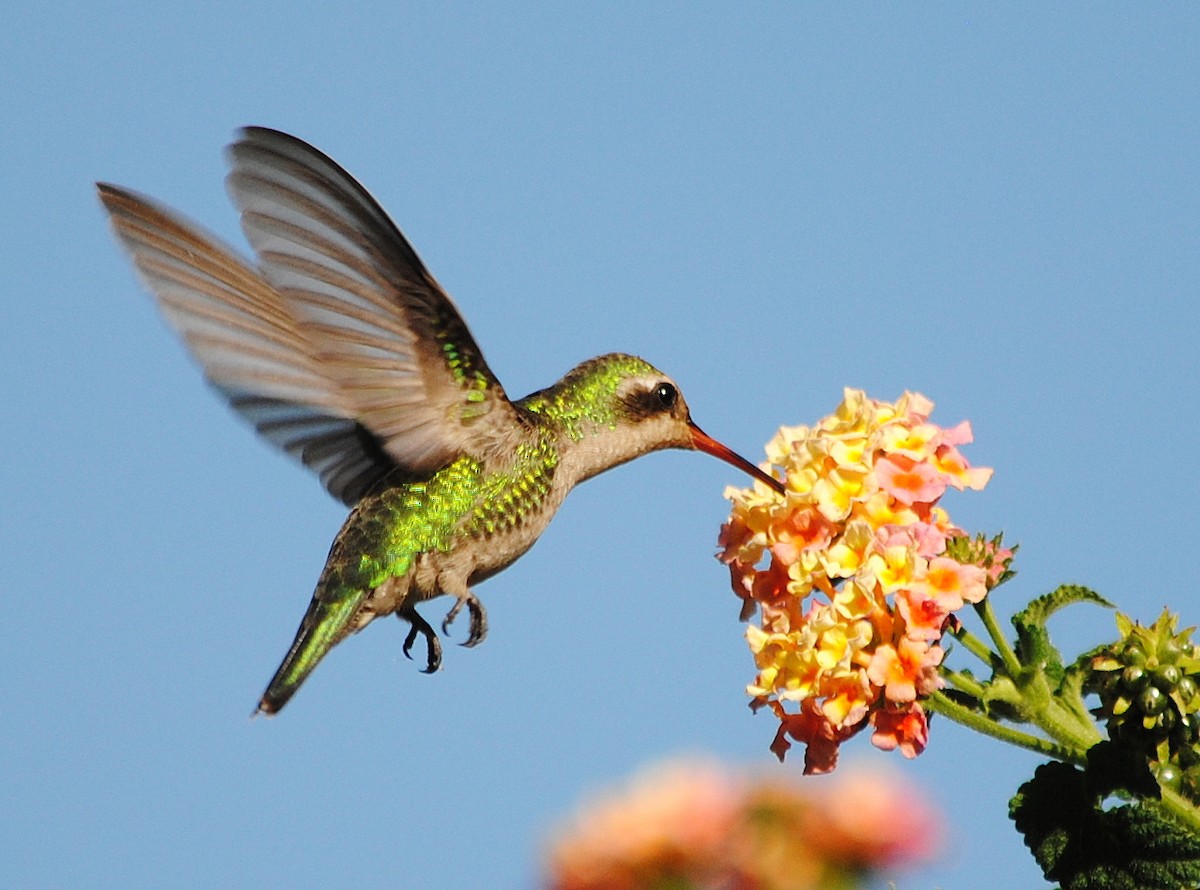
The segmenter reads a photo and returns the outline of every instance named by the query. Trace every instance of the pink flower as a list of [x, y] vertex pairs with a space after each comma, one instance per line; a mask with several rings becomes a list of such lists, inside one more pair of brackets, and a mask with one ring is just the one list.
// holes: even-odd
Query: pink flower
[[1001, 577], [1009, 568], [1015, 554], [1015, 548], [1001, 548], [993, 542], [988, 542], [984, 552], [983, 561], [991, 564], [984, 567], [987, 574], [987, 584], [989, 589], [997, 585]]
[[718, 538], [718, 546], [721, 550], [717, 557], [721, 562], [730, 563], [737, 560], [739, 553], [749, 542], [754, 534], [747, 525], [741, 522], [731, 521], [722, 524]]
[[938, 557], [929, 561], [926, 570], [915, 579], [911, 587], [918, 594], [938, 601], [948, 612], [962, 608], [964, 602], [980, 602], [987, 593], [987, 572], [979, 566], [961, 564], [949, 557]]
[[703, 886], [729, 845], [739, 821], [743, 794], [737, 782], [714, 766], [703, 763], [678, 763], [639, 776], [629, 787], [592, 803], [561, 831], [548, 859], [552, 878], [547, 885], [555, 890], [637, 890], [672, 878]]
[[836, 527], [817, 510], [811, 507], [794, 511], [786, 520], [777, 527], [776, 535], [777, 541], [771, 549], [777, 559], [787, 565], [799, 560], [801, 551], [816, 549], [824, 549], [831, 543]]
[[946, 620], [951, 611], [938, 599], [909, 588], [897, 592], [895, 603], [905, 622], [905, 632], [908, 637], [932, 643], [941, 637]]
[[907, 706], [899, 709], [890, 708], [873, 712], [870, 719], [875, 728], [872, 738], [872, 743], [881, 750], [889, 751], [898, 749], [905, 757], [911, 759], [923, 752], [928, 742], [928, 720], [920, 704], [914, 702]]
[[950, 446], [956, 446], [973, 442], [973, 434], [971, 425], [969, 421], [963, 421], [954, 427], [942, 430], [940, 440], [940, 444]]
[[[934, 404], [916, 393], [906, 393], [893, 404], [870, 399], [860, 390], [847, 390], [837, 411], [814, 426], [781, 429], [766, 449], [773, 475], [787, 480], [787, 495], [780, 497], [759, 487], [725, 490], [733, 504], [729, 523], [722, 530], [720, 559], [730, 565], [733, 588], [742, 601], [741, 619], [759, 618], [746, 634], [759, 674], [746, 689], [756, 707], [769, 706], [782, 724], [771, 748], [781, 759], [794, 739], [807, 745], [806, 772], [832, 770], [840, 742], [874, 722], [874, 713], [890, 714], [875, 724], [878, 741], [912, 753], [924, 747], [925, 717], [909, 705], [942, 686], [938, 668], [945, 653], [938, 643], [966, 602], [979, 602], [1001, 577], [1011, 552], [995, 553], [975, 547], [968, 559], [950, 539], [965, 536], [938, 503], [948, 488], [982, 487], [991, 471], [971, 468], [957, 449], [973, 438], [968, 422], [946, 430], [928, 420]], [[945, 557], [948, 547], [970, 565]]]
[[916, 539], [918, 555], [928, 558], [936, 556], [945, 550], [947, 540], [951, 537], [963, 534], [962, 530], [950, 523], [948, 515], [939, 507], [933, 507], [929, 512], [928, 521], [916, 523], [912, 526]]
[[981, 490], [991, 478], [993, 472], [991, 468], [972, 468], [955, 446], [972, 442], [970, 423], [965, 421], [951, 430], [943, 431], [940, 445], [936, 451], [934, 461], [938, 470], [944, 477], [947, 483], [959, 490], [966, 488]]
[[904, 504], [931, 503], [936, 500], [944, 493], [947, 483], [933, 466], [925, 462], [916, 462], [902, 454], [884, 456], [876, 462], [874, 469], [879, 486], [896, 500]]
[[829, 773], [836, 767], [840, 744], [860, 730], [865, 725], [835, 727], [818, 708], [815, 698], [809, 698], [802, 703], [800, 713], [790, 714], [777, 710], [781, 725], [770, 748], [782, 762], [790, 746], [787, 736], [806, 745], [804, 775]]
[[899, 640], [896, 646], [886, 644], [877, 646], [866, 671], [872, 683], [883, 688], [886, 698], [893, 702], [912, 702], [919, 695], [940, 687], [936, 669], [944, 654], [940, 647], [929, 645], [923, 640], [904, 637]]

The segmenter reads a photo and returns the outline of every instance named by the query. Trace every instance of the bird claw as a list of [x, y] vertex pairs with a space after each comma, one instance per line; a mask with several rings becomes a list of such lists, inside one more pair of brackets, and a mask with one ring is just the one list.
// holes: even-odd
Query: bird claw
[[487, 632], [487, 621], [486, 612], [480, 600], [468, 590], [465, 595], [459, 597], [442, 622], [442, 630], [444, 634], [449, 634], [449, 627], [461, 611], [464, 605], [468, 608], [470, 615], [470, 627], [467, 639], [461, 645], [468, 648], [476, 646], [486, 638]]
[[414, 610], [397, 614], [410, 622], [410, 628], [402, 647], [402, 651], [406, 658], [412, 659], [410, 651], [419, 633], [425, 637], [427, 648], [427, 665], [421, 672], [432, 674], [440, 669], [442, 657], [442, 650], [440, 641], [433, 629], [423, 617]]

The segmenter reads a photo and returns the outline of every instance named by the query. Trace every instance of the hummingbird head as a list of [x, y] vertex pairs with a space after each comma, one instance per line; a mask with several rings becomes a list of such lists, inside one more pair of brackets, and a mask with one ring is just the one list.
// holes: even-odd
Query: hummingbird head
[[699, 450], [727, 462], [781, 493], [782, 484], [706, 433], [692, 420], [687, 403], [674, 380], [638, 357], [612, 353], [583, 363], [550, 389], [521, 401], [538, 413], [558, 414], [577, 445], [571, 449], [580, 461], [580, 480], [649, 452], [669, 448]]
[[738, 468], [782, 494], [785, 490], [782, 484], [730, 448], [706, 433], [692, 420], [686, 401], [673, 380], [660, 372], [647, 375], [640, 375], [627, 379], [622, 399], [625, 410], [626, 425], [638, 430], [641, 438], [653, 443], [647, 450], [672, 447], [698, 450], [711, 455]]

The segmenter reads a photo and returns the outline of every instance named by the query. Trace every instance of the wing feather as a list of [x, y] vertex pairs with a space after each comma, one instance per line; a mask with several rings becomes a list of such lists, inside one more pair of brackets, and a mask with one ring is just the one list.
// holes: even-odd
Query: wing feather
[[381, 207], [360, 184], [327, 156], [296, 138], [265, 128], [246, 128], [228, 151], [232, 169], [226, 182], [260, 266], [253, 267], [218, 240], [152, 200], [122, 188], [100, 184], [100, 196], [145, 283], [204, 370], [207, 378], [259, 433], [316, 472], [330, 493], [351, 505], [385, 475], [398, 469], [405, 475], [426, 475], [465, 452], [482, 453], [518, 422], [516, 413], [482, 356], [458, 310]]
[[426, 472], [441, 466], [465, 451], [482, 449], [517, 422], [516, 414], [453, 303], [385, 212], [363, 187], [332, 160], [306, 143], [274, 130], [247, 127], [229, 150], [232, 167], [226, 186], [242, 214], [242, 227], [259, 260], [261, 270], [299, 320], [299, 328], [313, 341], [328, 372], [355, 407], [355, 417], [379, 437], [385, 450], [404, 466]]
[[202, 366], [207, 379], [264, 437], [317, 472], [331, 495], [350, 505], [396, 465], [371, 434], [354, 419], [352, 405], [322, 370], [316, 351], [276, 292], [234, 252], [152, 200], [124, 189], [101, 183], [99, 195], [110, 214], [115, 232], [128, 250], [147, 288], [157, 297], [164, 314]]

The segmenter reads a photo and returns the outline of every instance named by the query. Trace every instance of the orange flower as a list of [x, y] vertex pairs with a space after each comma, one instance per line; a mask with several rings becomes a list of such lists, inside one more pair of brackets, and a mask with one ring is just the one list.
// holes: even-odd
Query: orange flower
[[945, 608], [943, 601], [920, 593], [913, 588], [898, 591], [895, 600], [896, 606], [905, 623], [906, 633], [909, 637], [929, 642], [938, 640], [941, 636], [947, 619], [952, 610]]
[[944, 492], [947, 484], [945, 479], [933, 465], [922, 461], [918, 462], [902, 454], [896, 454], [879, 460], [875, 468], [880, 488], [900, 503], [909, 505], [935, 502]]
[[907, 393], [893, 404], [869, 399], [860, 391], [847, 389], [839, 409], [813, 427], [783, 427], [767, 446], [767, 455], [788, 490], [783, 498], [761, 486], [725, 491], [732, 502], [731, 519], [721, 528], [719, 558], [730, 567], [732, 586], [742, 601], [742, 619], [760, 618], [746, 634], [759, 674], [747, 688], [757, 707], [769, 706], [782, 723], [772, 748], [782, 759], [791, 738], [807, 744], [806, 773], [832, 769], [840, 742], [873, 723], [875, 744], [911, 754], [924, 748], [928, 728], [916, 700], [940, 686], [937, 670], [944, 653], [938, 642], [954, 610], [981, 600], [1005, 570], [1007, 563], [963, 564], [945, 555], [949, 541], [963, 534], [936, 503], [948, 488], [980, 488], [992, 471], [971, 467], [957, 448], [972, 439], [969, 423], [946, 430], [928, 421], [934, 404], [918, 394]]
[[925, 570], [910, 585], [915, 594], [935, 600], [949, 612], [961, 608], [965, 602], [980, 602], [986, 594], [987, 572], [979, 566], [961, 564], [955, 560], [945, 557], [937, 557], [929, 561]]
[[931, 646], [923, 640], [905, 636], [896, 645], [882, 644], [875, 649], [866, 673], [874, 685], [884, 688], [886, 698], [893, 702], [912, 702], [921, 694], [939, 688], [940, 684], [936, 669], [943, 657], [943, 650], [937, 646]]
[[871, 721], [875, 728], [871, 743], [882, 750], [889, 750], [899, 749], [904, 756], [910, 759], [919, 755], [928, 744], [928, 720], [920, 704], [914, 702], [906, 708], [891, 708], [875, 711], [871, 716]]

